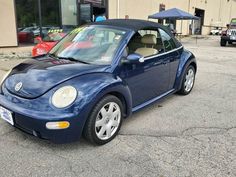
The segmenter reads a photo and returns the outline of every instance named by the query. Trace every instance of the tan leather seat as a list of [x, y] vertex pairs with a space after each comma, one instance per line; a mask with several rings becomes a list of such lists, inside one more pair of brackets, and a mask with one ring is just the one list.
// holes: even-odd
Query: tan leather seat
[[136, 53], [134, 52], [139, 48], [143, 47], [143, 43], [142, 45], [141, 40], [142, 36], [141, 35], [137, 35], [133, 37], [130, 42], [128, 48], [129, 46], [129, 50], [130, 54], [132, 53]]
[[[145, 47], [139, 48], [134, 52], [138, 54], [139, 54], [145, 57], [158, 54], [158, 50], [154, 48], [153, 49], [154, 45], [158, 44], [157, 43], [157, 39], [155, 35], [151, 34], [147, 34], [143, 36], [141, 40], [141, 43], [145, 45]], [[152, 47], [147, 47], [147, 45], [151, 45]]]

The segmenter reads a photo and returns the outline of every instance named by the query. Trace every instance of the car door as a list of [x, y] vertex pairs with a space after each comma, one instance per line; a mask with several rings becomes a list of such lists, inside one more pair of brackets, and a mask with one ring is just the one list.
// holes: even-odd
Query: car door
[[[120, 75], [124, 81], [125, 81], [129, 88], [131, 92], [132, 96], [133, 107], [139, 106], [140, 105], [156, 97], [161, 95], [167, 91], [168, 90], [169, 82], [169, 62], [167, 58], [166, 60], [166, 56], [163, 52], [163, 45], [161, 44], [161, 48], [158, 48], [158, 44], [156, 44], [156, 45], [152, 47], [157, 49], [160, 53], [153, 55], [144, 57], [144, 62], [142, 63], [128, 63], [122, 64], [121, 69], [121, 73]], [[154, 31], [154, 33], [157, 33], [157, 43], [163, 43], [162, 42], [159, 36], [159, 32], [158, 31]], [[138, 47], [140, 48], [140, 44]], [[134, 51], [133, 49], [132, 52]]]
[[178, 67], [180, 60], [181, 53], [183, 50], [183, 49], [182, 45], [178, 42], [178, 45], [174, 40], [167, 32], [162, 29], [159, 29], [159, 32], [163, 42], [165, 53], [165, 58], [169, 63], [169, 70], [170, 68], [169, 75], [169, 83], [168, 90], [169, 90], [173, 89], [176, 77]]

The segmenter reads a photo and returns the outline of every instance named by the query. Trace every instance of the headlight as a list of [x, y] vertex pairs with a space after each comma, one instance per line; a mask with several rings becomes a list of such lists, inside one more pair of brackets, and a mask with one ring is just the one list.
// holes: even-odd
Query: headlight
[[9, 70], [3, 77], [0, 83], [1, 86], [5, 80], [11, 72], [13, 70]]
[[232, 31], [231, 33], [231, 30], [227, 30], [227, 35], [231, 35]]
[[52, 97], [52, 104], [57, 108], [64, 108], [72, 104], [75, 100], [77, 96], [77, 90], [72, 86], [66, 86], [62, 87], [55, 92]]

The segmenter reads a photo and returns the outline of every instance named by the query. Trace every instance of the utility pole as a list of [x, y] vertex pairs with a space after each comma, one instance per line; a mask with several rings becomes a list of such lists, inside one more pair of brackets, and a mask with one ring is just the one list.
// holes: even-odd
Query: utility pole
[[39, 21], [39, 25], [40, 37], [42, 37], [42, 20], [41, 7], [41, 0], [38, 0], [38, 9]]
[[[190, 34], [190, 26], [189, 28], [190, 24], [188, 19], [187, 28], [188, 34]], [[189, 0], [188, 3], [188, 13], [190, 13], [190, 6], [191, 0]], [[190, 25], [192, 26], [192, 24]], [[181, 23], [181, 25], [182, 25], [182, 24]], [[193, 27], [191, 27], [191, 28], [192, 28]]]

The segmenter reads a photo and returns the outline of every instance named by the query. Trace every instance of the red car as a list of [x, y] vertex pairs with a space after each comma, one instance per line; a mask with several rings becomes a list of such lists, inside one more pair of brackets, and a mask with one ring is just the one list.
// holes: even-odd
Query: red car
[[[37, 44], [32, 50], [32, 56], [34, 57], [48, 53], [57, 43], [60, 39], [64, 37], [66, 33], [49, 33], [47, 37], [45, 37], [42, 41], [42, 38], [40, 37], [36, 37], [35, 39]], [[80, 42], [76, 44], [74, 44], [69, 42], [64, 44], [64, 46], [65, 48], [70, 46], [72, 48], [90, 48], [93, 46], [91, 41], [93, 40], [94, 34], [92, 34], [87, 39], [83, 39], [85, 40]]]
[[43, 39], [40, 37], [36, 37], [35, 40], [37, 44], [32, 50], [32, 56], [34, 57], [48, 53], [57, 42], [64, 37], [66, 33], [51, 33], [49, 34], [45, 37]]
[[19, 32], [18, 33], [18, 39], [19, 43], [33, 43], [34, 39], [34, 35], [33, 31], [37, 29], [37, 27], [29, 27], [27, 28], [26, 28], [23, 30]]

